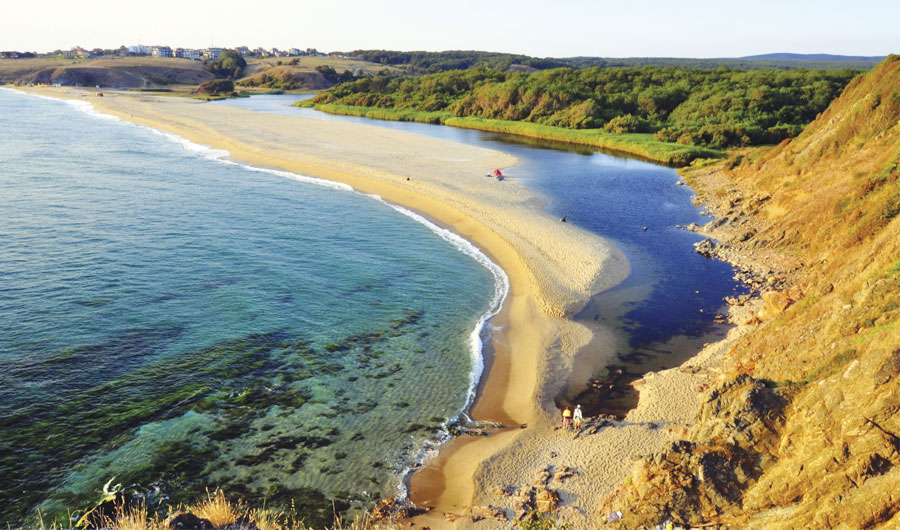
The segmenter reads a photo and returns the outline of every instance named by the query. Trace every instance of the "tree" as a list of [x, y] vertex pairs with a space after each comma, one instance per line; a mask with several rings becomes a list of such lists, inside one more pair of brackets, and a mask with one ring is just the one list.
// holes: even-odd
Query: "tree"
[[218, 78], [227, 78], [234, 79], [240, 77], [243, 70], [246, 66], [246, 61], [237, 51], [225, 49], [217, 59], [206, 63], [206, 68]]

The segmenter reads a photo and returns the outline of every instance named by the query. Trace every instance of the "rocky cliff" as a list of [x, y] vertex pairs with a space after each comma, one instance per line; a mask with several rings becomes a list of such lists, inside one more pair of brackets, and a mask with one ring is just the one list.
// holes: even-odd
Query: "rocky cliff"
[[765, 302], [755, 316], [741, 324], [755, 327], [736, 342], [722, 363], [719, 378], [704, 394], [702, 412], [680, 441], [635, 463], [632, 475], [600, 511], [615, 508], [628, 514], [620, 526], [630, 528], [653, 527], [668, 518], [685, 525], [716, 524], [731, 528], [900, 528], [900, 273], [900, 57], [890, 56], [872, 71], [852, 81], [841, 96], [798, 137], [771, 148], [737, 153], [721, 166], [691, 169], [687, 176], [719, 219], [708, 227], [717, 240], [708, 251], [769, 279], [756, 285]]

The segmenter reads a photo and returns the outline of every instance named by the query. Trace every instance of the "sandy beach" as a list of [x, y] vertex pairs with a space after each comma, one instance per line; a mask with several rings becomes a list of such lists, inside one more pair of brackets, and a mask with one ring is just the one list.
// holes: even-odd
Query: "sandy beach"
[[[721, 349], [712, 349], [691, 361], [697, 370], [673, 369], [649, 375], [639, 382], [641, 404], [622, 422], [584, 437], [556, 429], [558, 421], [554, 400], [565, 392], [575, 370], [582, 379], [604, 367], [614, 354], [611, 331], [589, 328], [568, 319], [595, 294], [617, 285], [628, 275], [629, 265], [622, 253], [606, 240], [550, 216], [544, 209], [545, 200], [516, 180], [515, 158], [498, 152], [367, 125], [259, 113], [232, 107], [207, 105], [192, 99], [138, 94], [78, 92], [72, 89], [29, 89], [39, 95], [77, 99], [91, 103], [97, 111], [174, 134], [199, 144], [228, 151], [233, 160], [349, 184], [354, 188], [418, 212], [473, 242], [507, 273], [511, 287], [501, 313], [491, 321], [496, 330], [472, 415], [475, 419], [500, 422], [507, 427], [487, 437], [457, 437], [411, 478], [410, 498], [431, 511], [415, 520], [416, 525], [434, 528], [508, 528], [511, 522], [487, 519], [474, 523], [471, 514], [492, 505], [511, 514], [515, 498], [508, 493], [530, 486], [543, 470], [549, 470], [551, 483], [562, 499], [562, 516], [576, 528], [597, 528], [599, 519], [593, 508], [629, 474], [633, 460], [668, 443], [693, 417], [700, 405], [696, 387], [699, 368], [710, 378], [708, 367]], [[502, 183], [484, 176], [497, 167], [511, 176]], [[561, 472], [569, 467], [571, 478]]]

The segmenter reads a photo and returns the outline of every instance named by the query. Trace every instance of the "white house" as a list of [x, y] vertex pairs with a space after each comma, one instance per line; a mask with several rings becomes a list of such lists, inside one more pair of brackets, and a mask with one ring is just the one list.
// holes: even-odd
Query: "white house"
[[149, 55], [152, 53], [152, 49], [150, 47], [137, 44], [139, 45], [128, 46], [127, 51], [128, 55]]
[[214, 60], [219, 58], [221, 55], [223, 50], [224, 49], [220, 48], [211, 47], [206, 49], [203, 53], [203, 59], [210, 59]]

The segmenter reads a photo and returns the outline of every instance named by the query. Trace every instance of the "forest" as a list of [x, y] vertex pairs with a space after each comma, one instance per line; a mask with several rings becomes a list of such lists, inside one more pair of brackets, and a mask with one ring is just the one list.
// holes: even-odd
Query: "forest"
[[485, 66], [499, 70], [507, 70], [516, 65], [537, 70], [569, 66], [564, 60], [552, 59], [542, 59], [518, 54], [478, 51], [451, 51], [435, 52], [413, 51], [369, 50], [357, 50], [346, 54], [351, 57], [391, 66], [403, 66], [408, 73], [415, 74], [435, 73], [452, 70], [462, 70], [478, 66]]
[[796, 135], [834, 100], [859, 71], [847, 69], [827, 70], [743, 70], [720, 67], [711, 69], [644, 66], [625, 68], [555, 68], [528, 73], [503, 70], [482, 65], [464, 70], [455, 70], [419, 76], [377, 75], [338, 85], [318, 95], [314, 103], [446, 114], [450, 116], [526, 122], [569, 129], [602, 129], [611, 133], [653, 133], [657, 140], [719, 149], [733, 147], [772, 144]]

